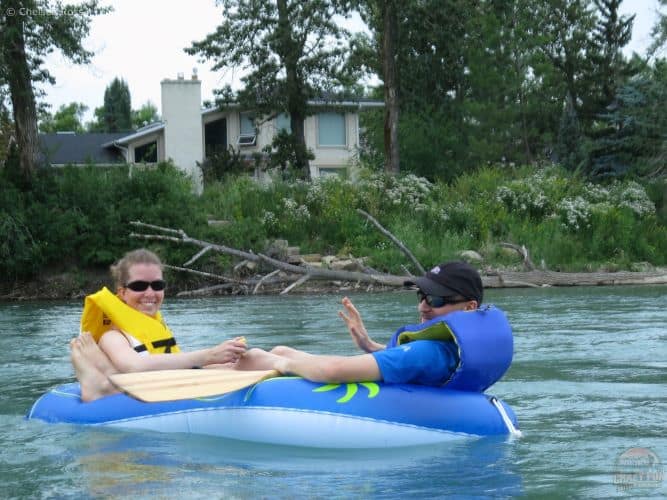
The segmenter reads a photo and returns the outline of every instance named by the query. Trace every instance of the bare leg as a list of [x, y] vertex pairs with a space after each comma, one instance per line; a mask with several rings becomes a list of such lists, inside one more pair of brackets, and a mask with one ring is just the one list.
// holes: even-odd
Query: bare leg
[[76, 372], [76, 375], [81, 385], [81, 399], [85, 402], [91, 401], [117, 392], [108, 379], [106, 375], [99, 370], [91, 360], [87, 354], [84, 344], [80, 338], [75, 338], [70, 342], [71, 360]]
[[270, 352], [275, 355], [286, 358], [295, 360], [300, 359], [305, 359], [315, 356], [309, 353], [285, 346], [275, 346]]
[[107, 376], [117, 373], [119, 372], [107, 356], [99, 347], [93, 338], [91, 334], [87, 332], [83, 332], [80, 336], [79, 339], [81, 343], [83, 352], [88, 359], [95, 365], [100, 372]]

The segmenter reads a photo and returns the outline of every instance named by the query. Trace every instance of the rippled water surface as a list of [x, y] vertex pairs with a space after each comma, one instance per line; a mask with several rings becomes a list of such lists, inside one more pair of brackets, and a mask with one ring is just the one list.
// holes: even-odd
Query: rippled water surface
[[[23, 418], [33, 401], [49, 387], [73, 379], [66, 343], [77, 333], [81, 303], [0, 303], [0, 481], [2, 498], [176, 498], [276, 498], [545, 497], [567, 498], [666, 497], [667, 483], [664, 479], [656, 485], [633, 479], [625, 490], [618, 484], [621, 455], [631, 448], [646, 448], [658, 456], [664, 476], [667, 446], [667, 287], [644, 287], [555, 288], [487, 291], [487, 299], [507, 311], [515, 332], [515, 358], [509, 373], [489, 391], [509, 403], [517, 413], [524, 437], [517, 439], [462, 439], [454, 444], [379, 451], [310, 450], [293, 447], [264, 446], [207, 437], [133, 432], [34, 422]], [[245, 335], [253, 346], [269, 348], [276, 344], [286, 344], [320, 353], [353, 354], [353, 346], [336, 314], [340, 297], [331, 296], [241, 297], [188, 300], [169, 299], [163, 313], [182, 346], [195, 349], [235, 335]], [[399, 325], [416, 320], [414, 293], [385, 293], [352, 295], [375, 339], [384, 341]]]

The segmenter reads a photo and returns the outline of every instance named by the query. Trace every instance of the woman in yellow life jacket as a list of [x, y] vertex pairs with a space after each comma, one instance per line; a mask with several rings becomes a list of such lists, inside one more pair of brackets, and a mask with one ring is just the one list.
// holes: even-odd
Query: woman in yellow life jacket
[[166, 285], [162, 272], [162, 264], [157, 255], [145, 249], [138, 249], [128, 253], [110, 268], [116, 289], [115, 295], [105, 288], [86, 298], [81, 324], [81, 335], [70, 342], [71, 359], [81, 386], [81, 396], [83, 401], [91, 401], [117, 391], [108, 380], [110, 374], [155, 370], [201, 367], [209, 365], [235, 363], [246, 351], [245, 341], [241, 338], [232, 339], [210, 348], [189, 352], [181, 352], [172, 334], [161, 319], [160, 310]]

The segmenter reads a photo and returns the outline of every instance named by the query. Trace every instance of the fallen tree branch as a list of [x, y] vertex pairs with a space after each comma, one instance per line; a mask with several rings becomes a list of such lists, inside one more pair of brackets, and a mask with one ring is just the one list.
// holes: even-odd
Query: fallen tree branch
[[299, 286], [309, 280], [311, 276], [308, 274], [306, 274], [293, 283], [289, 286], [280, 292], [280, 295], [284, 295], [288, 293], [293, 289]]
[[[536, 270], [520, 272], [503, 271], [501, 275], [498, 271], [486, 270], [486, 274], [481, 277], [485, 288], [543, 286], [582, 286], [641, 284], [667, 284], [667, 269], [658, 269], [653, 272], [629, 272], [625, 271], [609, 273], [568, 273]], [[307, 266], [295, 266], [263, 255], [239, 250], [191, 238], [185, 232], [142, 223], [135, 220], [131, 225], [162, 231], [169, 234], [131, 234], [131, 236], [148, 240], [158, 240], [192, 244], [202, 248], [211, 247], [212, 250], [231, 255], [254, 262], [263, 262], [275, 268], [294, 275], [308, 275], [310, 279], [357, 282], [399, 287], [407, 277], [383, 274], [345, 271], [337, 271]], [[252, 286], [253, 280], [237, 283], [241, 286]], [[266, 279], [263, 283], [274, 282], [272, 278]], [[280, 279], [275, 282], [284, 282], [288, 279]]]
[[368, 213], [361, 209], [357, 209], [356, 211], [365, 217], [373, 224], [374, 224], [379, 231], [390, 239], [414, 264], [421, 274], [425, 274], [425, 269], [407, 247], [390, 232], [386, 229], [372, 216]]
[[234, 288], [234, 284], [230, 283], [223, 283], [225, 284], [214, 285], [193, 290], [187, 291], [182, 291], [176, 294], [177, 298], [178, 297], [203, 296], [208, 295], [212, 292], [223, 290], [229, 290]]
[[502, 277], [497, 274], [492, 276], [488, 275], [482, 277], [484, 288], [491, 288], [541, 286], [596, 286], [621, 285], [667, 284], [667, 270], [661, 269], [654, 272], [631, 272], [627, 271], [613, 272], [571, 273], [539, 270], [519, 272], [504, 271]]
[[503, 247], [512, 249], [516, 251], [521, 257], [523, 261], [524, 266], [526, 270], [531, 271], [535, 270], [536, 268], [529, 256], [527, 248], [523, 245], [520, 246], [518, 245], [506, 242], [502, 242], [498, 244]]
[[182, 265], [185, 267], [192, 265], [193, 263], [206, 253], [212, 249], [209, 245], [201, 250], [185, 263]]
[[290, 273], [302, 275], [308, 274], [314, 279], [371, 282], [391, 286], [402, 286], [405, 277], [385, 274], [368, 274], [360, 272], [330, 270], [308, 266], [296, 266], [264, 255], [247, 252], [221, 245], [200, 240], [190, 237], [183, 230], [175, 230], [154, 225], [146, 224], [140, 221], [131, 221], [130, 224], [139, 227], [143, 227], [178, 235], [174, 236], [151, 234], [131, 233], [130, 237], [153, 240], [169, 241], [192, 244], [203, 248], [210, 246], [212, 250], [231, 255], [254, 262], [263, 262], [273, 267]]
[[226, 277], [224, 276], [206, 272], [184, 267], [175, 266], [164, 264], [163, 267], [166, 268], [198, 275], [211, 278], [225, 282], [238, 284], [243, 285], [248, 285], [248, 283], [244, 281]]
[[257, 283], [253, 290], [252, 294], [255, 295], [263, 283], [267, 280], [279, 273], [280, 271], [281, 270], [277, 269], [272, 272], [262, 277]]

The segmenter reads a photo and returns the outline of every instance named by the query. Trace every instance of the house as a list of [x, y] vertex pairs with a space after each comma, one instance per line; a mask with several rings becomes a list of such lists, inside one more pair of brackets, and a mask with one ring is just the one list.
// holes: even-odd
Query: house
[[[243, 110], [236, 103], [223, 108], [201, 108], [201, 83], [194, 74], [189, 80], [179, 74], [178, 79], [166, 79], [161, 82], [162, 121], [150, 124], [136, 131], [112, 137], [98, 144], [98, 157], [122, 157], [126, 163], [152, 163], [171, 159], [174, 164], [189, 174], [201, 187], [201, 170], [199, 166], [210, 152], [226, 148], [234, 148], [244, 156], [251, 157], [271, 143], [276, 133], [282, 129], [289, 129], [289, 116], [282, 115], [269, 119], [263, 119]], [[314, 114], [307, 117], [304, 124], [306, 146], [313, 151], [315, 159], [310, 162], [311, 177], [339, 172], [352, 163], [356, 157], [360, 143], [359, 113], [362, 109], [384, 106], [381, 101], [364, 100], [360, 101], [331, 102], [313, 100], [309, 103]], [[72, 147], [63, 143], [63, 148], [69, 152]], [[93, 134], [73, 135], [83, 141], [83, 136]]]

